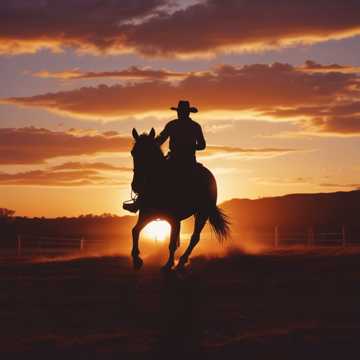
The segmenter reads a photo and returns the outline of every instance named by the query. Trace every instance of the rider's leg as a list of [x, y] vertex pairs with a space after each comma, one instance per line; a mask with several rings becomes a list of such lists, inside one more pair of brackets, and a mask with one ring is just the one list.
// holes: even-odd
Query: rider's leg
[[208, 218], [209, 217], [203, 214], [199, 213], [195, 215], [195, 220], [194, 231], [191, 237], [190, 243], [189, 244], [183, 255], [180, 257], [178, 267], [180, 268], [184, 266], [187, 262], [190, 255], [194, 247], [196, 246], [200, 239], [200, 234]]
[[143, 205], [146, 191], [144, 190], [143, 192], [138, 194], [137, 198], [131, 202], [124, 202], [123, 205], [123, 209], [131, 212], [136, 213], [141, 207]]

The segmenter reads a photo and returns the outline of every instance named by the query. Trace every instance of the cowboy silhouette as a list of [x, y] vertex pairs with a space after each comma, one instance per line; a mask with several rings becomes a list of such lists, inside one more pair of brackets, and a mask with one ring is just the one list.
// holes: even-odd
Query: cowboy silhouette
[[[190, 118], [190, 113], [196, 113], [198, 112], [197, 108], [190, 106], [189, 101], [180, 100], [177, 107], [172, 107], [169, 109], [177, 111], [178, 118], [167, 123], [163, 130], [156, 139], [157, 143], [161, 146], [170, 137], [169, 150], [170, 150], [167, 158], [172, 169], [178, 171], [192, 172], [196, 165], [196, 151], [205, 149], [206, 145], [201, 126]], [[123, 204], [123, 208], [128, 211], [135, 213], [139, 210], [139, 207], [143, 194], [139, 194], [138, 198], [133, 202], [126, 202]]]

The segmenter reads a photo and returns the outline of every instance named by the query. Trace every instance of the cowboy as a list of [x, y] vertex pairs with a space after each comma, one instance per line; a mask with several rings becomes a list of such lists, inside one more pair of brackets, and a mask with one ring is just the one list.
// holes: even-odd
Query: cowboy
[[157, 138], [157, 142], [161, 145], [170, 137], [169, 150], [170, 148], [169, 158], [171, 162], [181, 166], [191, 166], [196, 164], [196, 158], [195, 156], [196, 150], [201, 150], [205, 149], [206, 145], [201, 126], [189, 117], [190, 113], [195, 113], [199, 111], [195, 107], [191, 107], [188, 101], [180, 100], [177, 107], [171, 107], [171, 110], [177, 110], [178, 118], [169, 122]]
[[[170, 164], [174, 166], [174, 168], [191, 172], [196, 167], [196, 151], [205, 149], [206, 145], [201, 126], [190, 118], [190, 113], [196, 113], [199, 111], [194, 107], [190, 107], [189, 101], [180, 100], [177, 107], [171, 107], [171, 110], [177, 111], [178, 118], [169, 122], [156, 139], [159, 145], [162, 145], [169, 137], [170, 139], [169, 147], [170, 151], [168, 157]], [[137, 212], [139, 208], [140, 196], [132, 203], [124, 203], [123, 208], [131, 212]]]

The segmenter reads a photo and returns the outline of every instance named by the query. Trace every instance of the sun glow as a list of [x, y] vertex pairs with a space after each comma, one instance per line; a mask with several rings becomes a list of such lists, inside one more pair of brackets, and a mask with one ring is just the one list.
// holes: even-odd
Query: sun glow
[[147, 225], [144, 229], [144, 234], [149, 238], [155, 241], [163, 242], [164, 241], [169, 237], [171, 228], [168, 222], [161, 220], [155, 220], [157, 221], [153, 221]]

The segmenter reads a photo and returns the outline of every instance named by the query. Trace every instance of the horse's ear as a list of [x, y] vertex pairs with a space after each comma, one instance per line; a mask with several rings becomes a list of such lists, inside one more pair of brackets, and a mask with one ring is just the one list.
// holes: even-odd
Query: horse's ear
[[139, 137], [137, 130], [134, 128], [133, 127], [132, 134], [134, 139], [137, 140]]
[[155, 132], [154, 128], [152, 128], [149, 134], [152, 138], [155, 138]]

